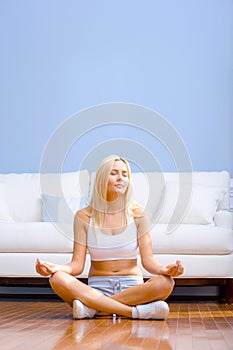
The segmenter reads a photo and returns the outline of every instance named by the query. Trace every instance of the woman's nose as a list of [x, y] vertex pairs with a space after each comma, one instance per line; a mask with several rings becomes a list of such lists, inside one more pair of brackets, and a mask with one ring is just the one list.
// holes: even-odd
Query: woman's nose
[[121, 173], [118, 173], [117, 180], [122, 180], [123, 177]]

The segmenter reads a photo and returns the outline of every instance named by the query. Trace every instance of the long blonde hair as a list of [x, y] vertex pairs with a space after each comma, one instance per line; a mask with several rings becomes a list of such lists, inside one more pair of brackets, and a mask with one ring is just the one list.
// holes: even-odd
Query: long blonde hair
[[107, 189], [109, 176], [113, 165], [115, 161], [121, 161], [125, 164], [127, 169], [129, 182], [126, 190], [124, 194], [124, 200], [123, 207], [125, 211], [126, 215], [129, 214], [131, 205], [132, 204], [131, 197], [131, 186], [130, 182], [131, 178], [131, 171], [129, 163], [123, 158], [119, 156], [115, 155], [111, 155], [102, 160], [97, 170], [91, 199], [90, 203], [92, 220], [94, 226], [100, 227], [103, 222], [105, 213], [107, 212]]

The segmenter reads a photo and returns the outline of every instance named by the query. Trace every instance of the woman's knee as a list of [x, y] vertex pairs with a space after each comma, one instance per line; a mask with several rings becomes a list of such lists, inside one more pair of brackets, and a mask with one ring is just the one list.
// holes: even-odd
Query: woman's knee
[[173, 278], [169, 276], [161, 276], [162, 278], [162, 289], [164, 292], [164, 298], [167, 298], [172, 292], [174, 288], [175, 283]]
[[64, 284], [67, 280], [68, 275], [64, 272], [60, 271], [58, 271], [56, 272], [50, 276], [49, 281], [50, 285], [53, 287], [59, 285]]
[[153, 283], [155, 288], [159, 288], [161, 295], [162, 298], [165, 299], [172, 293], [174, 286], [174, 279], [169, 276], [161, 275], [153, 277], [152, 277], [150, 281], [151, 282]]
[[76, 278], [64, 272], [60, 271], [59, 271], [57, 272], [56, 272], [51, 276], [49, 281], [52, 289], [57, 295], [71, 306], [72, 306], [72, 303], [75, 298], [74, 288], [74, 283], [78, 282], [77, 281]]
[[165, 282], [168, 288], [172, 290], [173, 290], [175, 283], [173, 278], [169, 276], [164, 276], [165, 278]]

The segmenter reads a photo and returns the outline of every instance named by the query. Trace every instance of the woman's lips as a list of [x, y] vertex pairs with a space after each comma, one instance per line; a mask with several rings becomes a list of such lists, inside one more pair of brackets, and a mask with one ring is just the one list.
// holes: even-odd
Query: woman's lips
[[122, 184], [121, 184], [114, 185], [118, 188], [123, 188], [125, 186]]

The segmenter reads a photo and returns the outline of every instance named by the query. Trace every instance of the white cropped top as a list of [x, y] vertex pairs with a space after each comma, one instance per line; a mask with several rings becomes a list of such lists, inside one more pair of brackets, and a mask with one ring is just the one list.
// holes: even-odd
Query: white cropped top
[[92, 220], [90, 220], [87, 236], [87, 242], [88, 250], [90, 254], [92, 262], [93, 261], [122, 260], [123, 259], [137, 259], [138, 248], [137, 229], [133, 216], [131, 219], [127, 220], [127, 224], [126, 229], [122, 232], [118, 234], [114, 235], [109, 235], [104, 233], [98, 228], [96, 234], [92, 225]]

